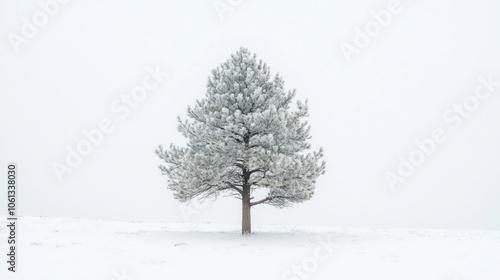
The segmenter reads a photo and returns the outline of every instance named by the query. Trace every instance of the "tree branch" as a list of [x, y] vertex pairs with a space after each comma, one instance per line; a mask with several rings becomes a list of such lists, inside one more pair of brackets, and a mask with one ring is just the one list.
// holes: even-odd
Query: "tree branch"
[[227, 181], [224, 181], [224, 183], [228, 184], [228, 186], [224, 188], [223, 188], [219, 190], [231, 189], [236, 190], [238, 193], [243, 194], [243, 191], [239, 188], [237, 187], [233, 184]]
[[250, 205], [251, 207], [256, 205], [264, 203], [268, 201], [270, 201], [274, 199], [291, 199], [294, 197], [284, 196], [272, 196], [250, 203]]
[[250, 203], [250, 205], [251, 207], [265, 202], [272, 200], [272, 197], [266, 197], [266, 198], [253, 202]]

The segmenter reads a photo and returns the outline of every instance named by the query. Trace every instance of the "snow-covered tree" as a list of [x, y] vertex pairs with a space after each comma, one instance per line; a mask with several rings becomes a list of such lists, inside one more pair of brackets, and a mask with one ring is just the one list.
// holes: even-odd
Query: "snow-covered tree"
[[[310, 199], [314, 192], [316, 179], [325, 172], [325, 163], [319, 159], [323, 156], [322, 148], [315, 152], [309, 152], [310, 126], [304, 118], [308, 116], [307, 102], [297, 101], [295, 109], [290, 107], [296, 90], [285, 92], [283, 79], [277, 74], [272, 80], [269, 67], [246, 49], [242, 48], [219, 67], [214, 70], [208, 80], [206, 97], [196, 101], [196, 105], [187, 109], [188, 118], [184, 120], [178, 118], [179, 123], [178, 130], [189, 140], [186, 147], [171, 146], [166, 150], [160, 145], [156, 153], [167, 164], [159, 166], [163, 174], [168, 176], [168, 186], [174, 193], [175, 198], [183, 202], [187, 202], [196, 197], [206, 198], [216, 197], [223, 192], [242, 200], [242, 234], [251, 233], [250, 208], [262, 204], [267, 204], [281, 208]], [[267, 196], [260, 198], [253, 198], [253, 192], [258, 189], [267, 189]]]

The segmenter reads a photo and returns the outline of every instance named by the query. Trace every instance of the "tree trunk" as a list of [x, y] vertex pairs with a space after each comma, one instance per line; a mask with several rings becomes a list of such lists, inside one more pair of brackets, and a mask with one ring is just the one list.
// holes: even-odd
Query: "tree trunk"
[[248, 187], [249, 188], [244, 188], [243, 192], [242, 201], [242, 233], [243, 235], [252, 233], [251, 232], [251, 215], [250, 194], [250, 188]]
[[[251, 192], [251, 187], [249, 184], [250, 176], [250, 172], [245, 164], [242, 170], [243, 181], [242, 192], [242, 235], [251, 234], [251, 196], [250, 198]], [[244, 136], [245, 149], [248, 150], [249, 148], [250, 135], [249, 132]]]

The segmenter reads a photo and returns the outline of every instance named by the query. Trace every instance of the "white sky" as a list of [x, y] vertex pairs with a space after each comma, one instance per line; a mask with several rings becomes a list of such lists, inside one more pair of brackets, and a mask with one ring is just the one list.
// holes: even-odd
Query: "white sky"
[[[327, 173], [318, 180], [316, 194], [310, 201], [282, 210], [267, 206], [255, 207], [252, 212], [253, 224], [288, 224], [377, 227], [412, 227], [500, 229], [500, 161], [500, 88], [487, 99], [456, 129], [443, 120], [442, 113], [472, 94], [479, 84], [478, 77], [500, 72], [500, 3], [492, 1], [401, 1], [402, 11], [348, 63], [340, 48], [342, 42], [352, 44], [356, 28], [364, 28], [373, 19], [370, 12], [385, 9], [390, 0], [333, 1], [285, 1], [243, 0], [220, 19], [211, 0], [189, 1], [95, 1], [71, 0], [15, 52], [9, 40], [9, 33], [21, 34], [24, 17], [31, 19], [41, 9], [37, 1], [1, 1], [0, 6], [0, 169], [6, 170], [7, 162], [14, 161], [19, 164], [20, 214], [153, 221], [185, 221], [157, 166], [160, 162], [154, 152], [158, 144], [183, 143], [183, 138], [177, 131], [177, 115], [185, 116], [186, 107], [204, 96], [208, 74], [241, 46], [247, 47], [283, 76], [287, 89], [297, 88], [297, 98], [310, 100], [313, 147], [325, 147]], [[416, 148], [413, 140], [427, 138], [435, 128], [443, 128], [448, 139], [393, 192], [383, 178], [386, 171], [396, 172], [400, 155], [406, 157]], [[52, 168], [53, 161], [64, 163], [67, 146], [75, 147], [83, 138], [82, 129], [95, 129], [104, 118], [110, 118], [115, 127], [81, 164], [59, 182]], [[111, 110], [111, 104], [141, 83], [147, 68], [157, 66], [172, 74], [124, 119]], [[240, 223], [241, 205], [233, 198], [220, 198], [192, 218], [192, 222]], [[0, 192], [0, 211], [6, 212], [6, 188]]]

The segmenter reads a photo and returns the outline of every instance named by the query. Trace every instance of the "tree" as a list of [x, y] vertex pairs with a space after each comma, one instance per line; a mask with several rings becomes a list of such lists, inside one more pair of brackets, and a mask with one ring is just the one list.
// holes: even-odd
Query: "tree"
[[[283, 79], [277, 74], [272, 80], [269, 67], [246, 49], [242, 48], [224, 63], [214, 70], [208, 80], [206, 97], [197, 101], [193, 108], [188, 107], [187, 111], [188, 119], [183, 120], [178, 116], [178, 129], [188, 140], [187, 147], [179, 147], [171, 144], [169, 149], [165, 149], [160, 145], [156, 153], [167, 164], [159, 166], [163, 174], [168, 176], [168, 188], [172, 190], [176, 199], [186, 202], [196, 197], [206, 198], [210, 197], [215, 198], [222, 192], [242, 200], [242, 234], [251, 234], [251, 207], [266, 204], [281, 208], [310, 199], [314, 192], [316, 179], [325, 172], [325, 162], [319, 162], [324, 151], [309, 152], [310, 126], [304, 118], [308, 116], [307, 102], [296, 101], [296, 109], [292, 110], [290, 106], [296, 94], [296, 90], [285, 92]], [[268, 195], [258, 200], [251, 195], [256, 189], [266, 189]]]

